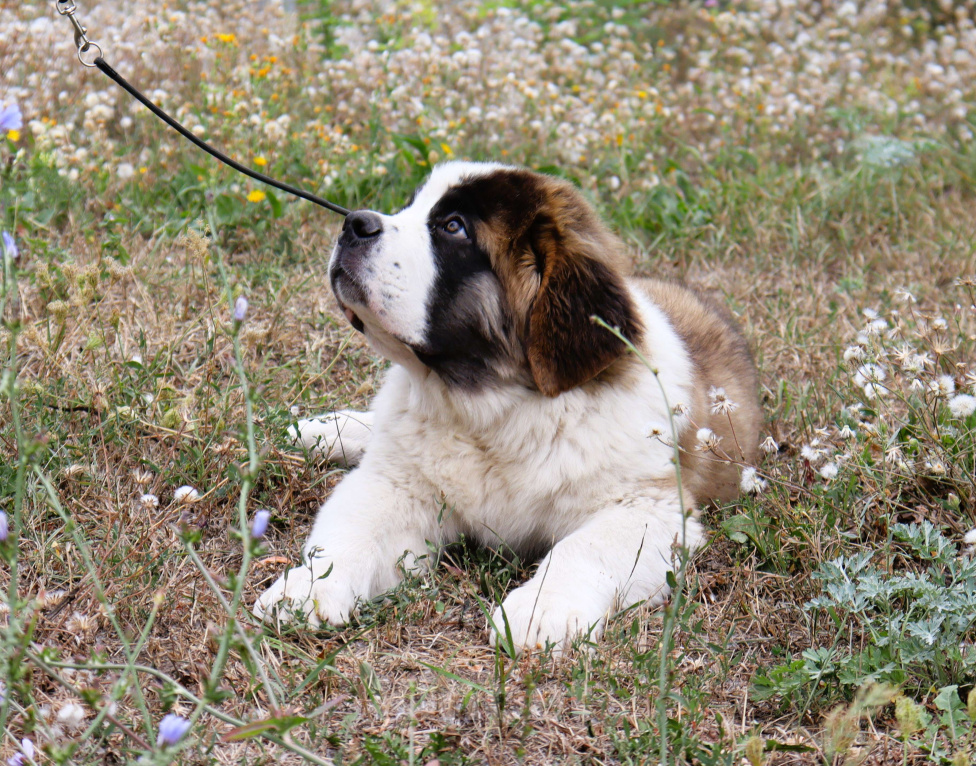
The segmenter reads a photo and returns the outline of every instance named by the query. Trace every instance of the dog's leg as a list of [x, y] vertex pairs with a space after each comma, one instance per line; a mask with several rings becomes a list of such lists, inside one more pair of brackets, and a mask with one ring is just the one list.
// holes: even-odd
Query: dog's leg
[[303, 551], [303, 565], [289, 570], [257, 600], [253, 611], [258, 618], [269, 619], [276, 611], [280, 619], [288, 621], [297, 615], [305, 615], [316, 626], [321, 620], [337, 626], [346, 623], [358, 600], [371, 598], [392, 588], [401, 580], [404, 571], [425, 570], [443, 545], [454, 540], [457, 536], [449, 519], [439, 519], [432, 491], [420, 501], [395, 490], [387, 478], [360, 467], [350, 473], [338, 486], [320, 510]]
[[299, 420], [296, 426], [289, 427], [289, 434], [294, 442], [302, 444], [307, 449], [323, 456], [327, 461], [345, 467], [351, 467], [359, 464], [368, 445], [375, 416], [372, 411], [362, 412], [351, 410], [341, 410], [316, 418]]
[[675, 567], [674, 546], [683, 544], [692, 551], [700, 544], [703, 535], [699, 523], [689, 515], [683, 514], [676, 487], [651, 487], [637, 495], [630, 495], [594, 514], [580, 528], [557, 543], [541, 562], [533, 578], [510, 593], [493, 615], [493, 635], [497, 643], [510, 631], [516, 649], [523, 650], [554, 644], [558, 652], [568, 649], [574, 637], [579, 635], [600, 636], [607, 616], [613, 611], [645, 600], [653, 605], [662, 603], [668, 595], [666, 573]]

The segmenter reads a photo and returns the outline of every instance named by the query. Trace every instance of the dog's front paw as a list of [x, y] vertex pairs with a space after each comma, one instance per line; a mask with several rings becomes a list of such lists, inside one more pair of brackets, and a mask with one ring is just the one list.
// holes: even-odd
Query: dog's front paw
[[555, 653], [563, 653], [570, 649], [574, 638], [581, 636], [596, 638], [601, 634], [606, 614], [593, 604], [587, 604], [585, 596], [574, 598], [554, 590], [544, 588], [540, 590], [529, 583], [514, 590], [495, 611], [492, 618], [492, 638], [495, 643], [506, 645], [510, 634], [514, 649], [519, 652], [541, 649], [552, 644]]
[[288, 571], [256, 600], [253, 610], [255, 616], [265, 621], [271, 621], [276, 618], [282, 622], [289, 622], [305, 617], [314, 627], [324, 622], [334, 626], [345, 625], [356, 605], [357, 595], [353, 587], [341, 577], [332, 572], [323, 572], [317, 575], [309, 566], [299, 566]]
[[372, 426], [372, 413], [343, 410], [316, 418], [299, 420], [296, 425], [288, 429], [289, 436], [294, 443], [299, 444], [311, 451], [321, 455], [329, 462], [346, 467], [356, 466], [361, 461], [369, 442]]

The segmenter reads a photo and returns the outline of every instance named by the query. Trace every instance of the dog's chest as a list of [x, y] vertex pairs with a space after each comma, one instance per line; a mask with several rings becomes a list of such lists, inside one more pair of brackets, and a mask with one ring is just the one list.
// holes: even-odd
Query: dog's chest
[[528, 398], [493, 418], [465, 417], [447, 409], [405, 405], [407, 398], [392, 402], [384, 424], [385, 460], [395, 461], [403, 481], [445, 506], [465, 533], [491, 545], [500, 541], [517, 548], [550, 544], [578, 526], [584, 518], [623, 496], [634, 484], [671, 472], [670, 449], [647, 435], [647, 421], [662, 418], [662, 405], [652, 391], [629, 402], [624, 397], [562, 402]]

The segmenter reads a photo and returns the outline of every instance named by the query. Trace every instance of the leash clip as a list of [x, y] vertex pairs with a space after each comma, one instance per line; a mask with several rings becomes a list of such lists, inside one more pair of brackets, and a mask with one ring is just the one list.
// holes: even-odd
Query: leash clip
[[84, 67], [95, 68], [94, 60], [90, 64], [81, 55], [93, 49], [98, 52], [96, 58], [103, 56], [100, 46], [87, 38], [87, 29], [79, 22], [75, 16], [77, 8], [72, 0], [56, 0], [56, 8], [59, 14], [68, 18], [74, 29], [74, 43], [77, 48], [79, 61]]

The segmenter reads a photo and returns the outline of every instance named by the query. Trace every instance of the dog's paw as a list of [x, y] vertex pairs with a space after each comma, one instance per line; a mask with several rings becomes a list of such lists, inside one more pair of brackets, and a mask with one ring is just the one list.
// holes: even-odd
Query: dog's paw
[[561, 654], [571, 649], [573, 640], [581, 636], [595, 639], [601, 634], [606, 614], [591, 604], [586, 604], [586, 596], [574, 598], [553, 590], [539, 589], [528, 584], [514, 590], [494, 612], [492, 619], [491, 633], [493, 642], [504, 646], [508, 644], [509, 633], [516, 652], [530, 651], [552, 645], [554, 653]]
[[300, 444], [309, 450], [323, 456], [327, 461], [347, 467], [352, 467], [360, 462], [369, 442], [372, 426], [372, 413], [345, 410], [332, 413], [316, 418], [299, 420], [296, 425], [289, 428], [288, 433], [293, 443]]
[[289, 570], [258, 598], [253, 608], [254, 615], [260, 619], [270, 622], [276, 619], [281, 622], [292, 622], [304, 618], [315, 628], [324, 623], [337, 626], [345, 624], [356, 605], [357, 595], [349, 583], [332, 573], [317, 575], [306, 565]]

